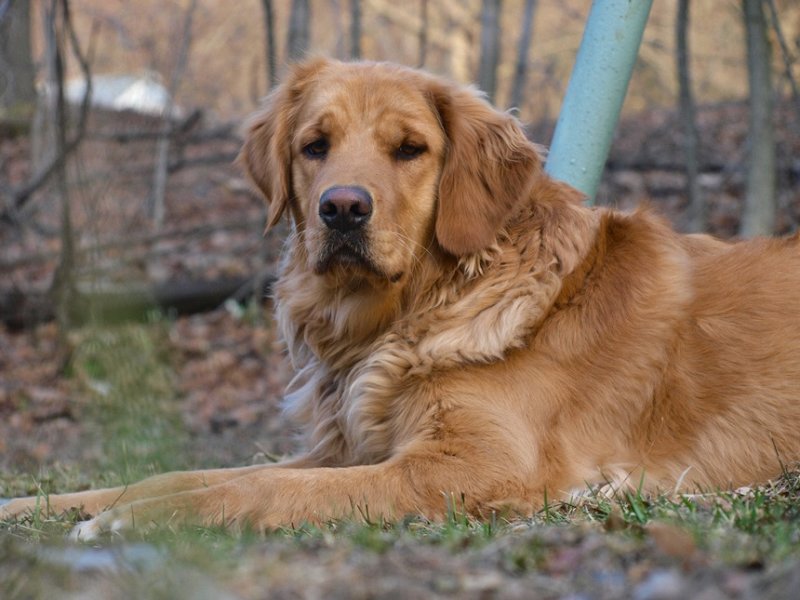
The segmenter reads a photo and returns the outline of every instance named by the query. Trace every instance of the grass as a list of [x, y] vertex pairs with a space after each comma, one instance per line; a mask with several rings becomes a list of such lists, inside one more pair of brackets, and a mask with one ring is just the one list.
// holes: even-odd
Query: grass
[[[55, 561], [45, 550], [70, 556], [64, 537], [79, 516], [44, 517], [42, 513], [0, 527], [0, 597], [45, 597], [78, 581], [91, 588], [99, 578], [109, 580], [136, 597], [194, 598], [198, 591], [174, 573], [195, 573], [189, 579], [208, 578], [202, 589], [245, 590], [244, 597], [261, 597], [262, 588], [279, 582], [301, 597], [318, 593], [308, 589], [307, 569], [314, 569], [316, 585], [336, 587], [338, 579], [353, 570], [367, 588], [390, 576], [398, 563], [403, 577], [415, 572], [406, 565], [422, 561], [426, 588], [459, 595], [474, 584], [532, 579], [552, 586], [556, 597], [562, 588], [589, 591], [608, 586], [608, 592], [588, 597], [617, 597], [617, 592], [637, 584], [636, 567], [646, 571], [687, 573], [702, 583], [709, 568], [722, 583], [736, 573], [761, 580], [783, 566], [787, 578], [800, 564], [800, 473], [787, 473], [782, 479], [767, 486], [741, 492], [725, 492], [673, 498], [626, 494], [611, 498], [590, 498], [579, 505], [557, 504], [527, 519], [492, 518], [478, 521], [452, 509], [445, 522], [432, 522], [413, 516], [396, 523], [342, 521], [280, 529], [264, 535], [249, 531], [233, 532], [220, 528], [166, 527], [106, 537], [75, 558]], [[142, 588], [142, 580], [129, 578], [132, 572], [146, 572], [145, 580], [158, 583], [158, 589]], [[47, 577], [31, 580], [19, 581], [20, 572], [35, 573], [44, 570]], [[18, 593], [8, 591], [9, 573], [17, 577]], [[495, 575], [470, 579], [468, 574], [487, 570]], [[0, 485], [13, 490], [14, 482], [0, 476]], [[123, 553], [145, 555], [138, 563]], [[47, 484], [60, 487], [57, 473]], [[103, 567], [110, 555], [115, 568]]]
[[150, 327], [127, 325], [114, 328], [88, 328], [80, 340], [72, 358], [72, 375], [81, 381], [89, 399], [86, 417], [95, 424], [94, 429], [103, 437], [101, 469], [118, 473], [123, 482], [133, 482], [153, 473], [180, 468], [179, 458], [185, 438], [180, 422], [172, 372], [165, 351], [168, 346], [165, 342], [167, 322], [155, 319]]
[[[484, 520], [478, 520], [452, 508], [443, 522], [433, 522], [411, 516], [399, 522], [332, 521], [324, 526], [306, 525], [276, 530], [266, 536], [302, 543], [344, 537], [360, 548], [381, 552], [401, 539], [412, 539], [419, 543], [457, 550], [468, 547], [480, 547], [493, 540], [524, 531], [540, 528], [577, 528], [625, 534], [634, 538], [647, 538], [649, 525], [666, 524], [689, 534], [699, 549], [706, 551], [724, 551], [726, 543], [737, 540], [748, 546], [757, 560], [767, 563], [800, 554], [800, 472], [787, 472], [782, 478], [764, 486], [750, 489], [673, 497], [662, 496], [650, 497], [635, 493], [624, 493], [611, 498], [595, 496], [576, 504], [562, 503], [549, 506], [531, 517], [506, 519], [496, 515]], [[187, 540], [210, 541], [214, 544], [241, 544], [264, 539], [262, 535], [247, 531], [233, 533], [221, 528], [165, 528], [132, 532], [124, 538], [129, 541], [168, 543], [172, 537], [178, 546]], [[7, 533], [21, 539], [52, 541], [63, 535], [80, 518], [78, 514], [44, 518], [39, 512], [18, 522], [2, 524]], [[47, 501], [46, 489], [65, 489], [74, 487], [74, 471], [53, 471], [50, 478], [35, 483], [43, 508]], [[16, 476], [0, 475], [0, 486], [10, 494], [30, 492], [31, 486]], [[737, 561], [735, 551], [729, 558]]]
[[[395, 590], [417, 577], [421, 595], [478, 595], [496, 588], [534, 582], [545, 598], [580, 592], [589, 597], [616, 597], [648, 582], [647, 573], [679, 573], [698, 594], [711, 576], [723, 587], [733, 573], [767, 589], [780, 589], [769, 577], [785, 582], [800, 565], [800, 470], [787, 470], [780, 479], [758, 488], [694, 495], [650, 497], [634, 490], [609, 497], [595, 493], [574, 504], [549, 502], [533, 517], [508, 519], [496, 514], [480, 521], [463, 514], [464, 498], [446, 498], [447, 517], [441, 524], [411, 516], [397, 523], [338, 521], [321, 526], [302, 525], [261, 535], [248, 531], [234, 533], [220, 528], [165, 527], [104, 538], [92, 547], [67, 545], [64, 538], [80, 515], [45, 517], [45, 510], [15, 522], [0, 523], [0, 598], [45, 598], [65, 590], [108, 597], [182, 598], [239, 596], [260, 598], [264, 589], [284, 590], [285, 595], [337, 595], [338, 585], [347, 587], [347, 596], [370, 595], [373, 589]], [[117, 484], [155, 472], [184, 466], [177, 462], [184, 439], [179, 422], [171, 368], [161, 350], [168, 323], [156, 322], [147, 327], [130, 326], [82, 331], [69, 372], [91, 399], [84, 414], [103, 435], [104, 456], [97, 463], [81, 469], [56, 466], [36, 477], [0, 472], [0, 496], [37, 494], [44, 508], [48, 493]], [[119, 593], [108, 595], [102, 585], [113, 585]]]

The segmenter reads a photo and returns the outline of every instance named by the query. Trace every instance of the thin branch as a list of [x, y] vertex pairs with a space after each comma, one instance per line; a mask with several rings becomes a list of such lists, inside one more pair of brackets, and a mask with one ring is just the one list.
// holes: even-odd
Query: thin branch
[[288, 33], [288, 59], [290, 62], [300, 60], [307, 51], [309, 47], [311, 8], [309, 0], [292, 0], [291, 4]]
[[784, 69], [785, 75], [790, 85], [797, 112], [797, 117], [800, 118], [800, 90], [792, 72], [794, 60], [790, 51], [781, 26], [774, 0], [765, 0], [770, 12], [771, 24], [776, 34], [777, 39], [780, 46], [784, 65]]
[[528, 67], [528, 55], [532, 37], [534, 17], [537, 5], [537, 0], [526, 0], [524, 8], [522, 26], [519, 43], [517, 49], [517, 59], [515, 67], [515, 72], [509, 105], [512, 108], [520, 109], [523, 102], [523, 97], [525, 90]]
[[351, 0], [351, 16], [350, 39], [351, 43], [350, 56], [352, 60], [359, 60], [361, 57], [361, 36], [362, 32], [361, 23], [361, 4], [360, 0]]
[[428, 38], [428, 31], [429, 27], [428, 18], [428, 0], [421, 0], [420, 25], [418, 36], [418, 58], [417, 65], [420, 69], [425, 66], [427, 56]]
[[275, 86], [278, 82], [277, 62], [275, 38], [275, 21], [274, 8], [272, 0], [262, 0], [262, 4], [264, 20], [266, 51], [267, 75], [267, 88], [268, 90]]
[[480, 51], [478, 75], [478, 83], [481, 90], [486, 93], [490, 102], [494, 103], [496, 99], [497, 87], [497, 71], [499, 63], [501, 47], [500, 42], [500, 17], [502, 13], [502, 0], [482, 0], [480, 23]]
[[679, 117], [683, 134], [683, 152], [685, 159], [686, 189], [690, 210], [689, 229], [694, 232], [706, 231], [707, 223], [707, 206], [699, 184], [698, 161], [699, 135], [696, 122], [696, 111], [692, 88], [689, 42], [690, 8], [690, 0], [679, 0], [676, 21], [676, 57], [679, 92]]

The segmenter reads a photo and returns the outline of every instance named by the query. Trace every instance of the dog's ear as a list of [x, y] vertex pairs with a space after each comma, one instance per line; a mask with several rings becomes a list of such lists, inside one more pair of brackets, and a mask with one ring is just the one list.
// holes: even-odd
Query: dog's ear
[[518, 121], [512, 116], [495, 109], [473, 90], [435, 80], [430, 83], [431, 95], [447, 139], [447, 150], [439, 185], [439, 203], [436, 221], [436, 236], [441, 246], [453, 255], [462, 256], [478, 252], [492, 245], [498, 233], [514, 209], [528, 198], [535, 179], [541, 174], [542, 164], [536, 148], [526, 137]]
[[262, 108], [252, 116], [247, 124], [244, 144], [237, 159], [250, 179], [263, 194], [268, 206], [267, 228], [275, 225], [285, 211], [292, 195], [291, 171], [291, 142], [304, 92], [313, 76], [330, 64], [324, 58], [294, 65], [285, 81], [268, 95]]

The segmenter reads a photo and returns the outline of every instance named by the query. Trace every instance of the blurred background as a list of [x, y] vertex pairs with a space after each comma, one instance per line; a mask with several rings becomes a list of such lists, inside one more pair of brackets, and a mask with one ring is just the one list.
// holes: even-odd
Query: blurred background
[[[137, 0], [0, 0], [0, 467], [15, 470], [75, 460], [113, 464], [122, 478], [175, 466], [176, 449], [188, 450], [189, 465], [232, 463], [283, 454], [293, 447], [290, 429], [277, 415], [277, 400], [289, 374], [260, 301], [272, 278], [282, 231], [263, 236], [264, 208], [233, 163], [241, 142], [241, 123], [280, 77], [287, 63], [309, 54], [400, 62], [481, 87], [498, 107], [516, 110], [533, 141], [548, 145], [591, 4], [585, 0], [464, 0], [456, 2], [369, 0]], [[794, 0], [677, 0], [654, 4], [597, 200], [623, 209], [650, 202], [682, 231], [707, 231], [724, 238], [795, 231], [800, 218], [800, 5]]]

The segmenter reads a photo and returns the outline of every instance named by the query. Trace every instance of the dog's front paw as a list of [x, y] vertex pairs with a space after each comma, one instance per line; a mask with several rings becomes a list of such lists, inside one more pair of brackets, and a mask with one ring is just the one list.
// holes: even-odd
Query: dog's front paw
[[0, 501], [0, 521], [10, 521], [14, 519], [19, 519], [32, 514], [45, 504], [42, 498], [30, 497], [20, 498], [9, 499], [5, 498]]
[[74, 526], [68, 537], [70, 541], [79, 542], [87, 542], [95, 540], [99, 536], [102, 531], [97, 521], [97, 517], [86, 521], [81, 522]]
[[0, 498], [0, 521], [7, 520], [11, 519], [11, 515], [10, 511], [7, 511], [5, 507], [13, 501], [8, 498]]
[[88, 542], [96, 539], [105, 533], [119, 533], [132, 528], [131, 524], [115, 510], [112, 510], [102, 513], [96, 517], [79, 523], [74, 526], [69, 535], [69, 540], [77, 542]]

